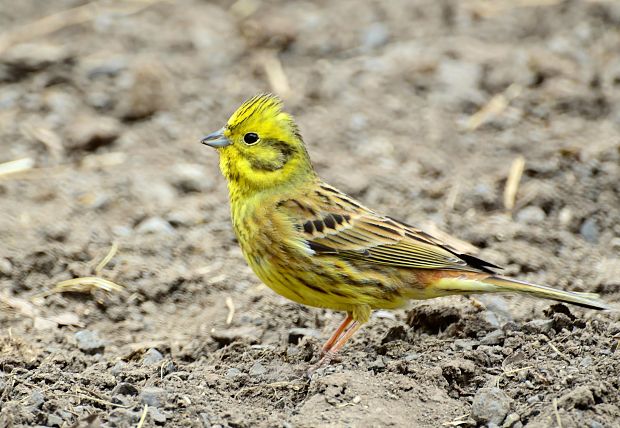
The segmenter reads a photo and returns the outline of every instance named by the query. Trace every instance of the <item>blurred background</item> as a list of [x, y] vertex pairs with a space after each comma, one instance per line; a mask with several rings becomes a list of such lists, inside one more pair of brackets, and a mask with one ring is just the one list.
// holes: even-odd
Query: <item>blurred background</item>
[[620, 301], [620, 2], [599, 0], [282, 1], [272, 0], [0, 1], [0, 375], [0, 426], [133, 426], [144, 416], [145, 426], [441, 426], [614, 426], [620, 418], [619, 314], [601, 314], [518, 297], [451, 298], [412, 304], [412, 309], [378, 314], [344, 351], [341, 361], [310, 381], [304, 376], [310, 360], [342, 315], [289, 303], [259, 283], [243, 260], [230, 225], [226, 185], [218, 170], [217, 153], [199, 143], [201, 136], [220, 128], [242, 101], [260, 92], [274, 92], [296, 118], [318, 172], [325, 180], [377, 210], [414, 225], [505, 268], [504, 273], [570, 290], [598, 292], [611, 303]]

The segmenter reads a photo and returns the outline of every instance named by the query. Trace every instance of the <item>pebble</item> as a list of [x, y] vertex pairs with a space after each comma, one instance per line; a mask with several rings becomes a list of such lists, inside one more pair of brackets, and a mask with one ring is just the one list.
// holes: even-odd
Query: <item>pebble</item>
[[29, 401], [30, 406], [34, 409], [39, 408], [42, 406], [45, 401], [45, 397], [41, 390], [36, 390], [31, 393]]
[[384, 370], [386, 366], [384, 360], [381, 356], [379, 356], [369, 365], [369, 369], [376, 371], [382, 371]]
[[58, 426], [58, 427], [62, 426], [64, 421], [63, 420], [60, 416], [53, 414], [48, 414], [47, 419], [47, 426], [52, 427]]
[[588, 356], [586, 356], [579, 362], [579, 366], [582, 367], [586, 368], [591, 366], [593, 362], [593, 361], [592, 357]]
[[568, 207], [564, 207], [559, 211], [558, 218], [560, 225], [565, 228], [569, 226], [573, 218], [573, 214], [571, 209]]
[[99, 148], [110, 144], [117, 140], [121, 133], [121, 126], [118, 120], [110, 117], [83, 115], [72, 120], [66, 129], [67, 138], [62, 140], [66, 149], [73, 150], [93, 151]]
[[128, 68], [128, 62], [126, 57], [120, 56], [108, 56], [102, 59], [88, 60], [84, 61], [83, 67], [88, 78], [93, 79], [102, 76], [113, 77]]
[[122, 361], [118, 361], [110, 370], [111, 374], [114, 376], [119, 376], [126, 367], [127, 365], [126, 363]]
[[136, 229], [137, 232], [143, 234], [164, 234], [171, 235], [175, 233], [175, 230], [169, 222], [160, 217], [150, 217], [139, 223]]
[[522, 426], [519, 414], [513, 412], [508, 415], [504, 421], [502, 428], [516, 428], [516, 426]]
[[414, 361], [419, 359], [420, 358], [420, 354], [418, 353], [412, 352], [405, 355], [404, 358], [405, 361]]
[[599, 233], [598, 226], [594, 218], [590, 217], [583, 222], [580, 228], [580, 233], [587, 242], [594, 243], [598, 243]]
[[144, 119], [167, 107], [170, 102], [173, 93], [170, 86], [170, 80], [166, 71], [161, 63], [154, 61], [140, 61], [132, 66], [130, 72], [122, 83], [123, 88], [123, 97], [119, 104], [119, 114], [123, 119], [132, 120]]
[[505, 336], [504, 332], [501, 330], [494, 330], [483, 337], [479, 342], [483, 345], [498, 345], [502, 343]]
[[259, 362], [255, 362], [251, 368], [250, 367], [249, 374], [251, 376], [260, 376], [266, 373], [267, 369]]
[[166, 391], [164, 389], [156, 387], [145, 387], [140, 394], [140, 400], [143, 404], [147, 404], [152, 407], [160, 407], [164, 405], [166, 401], [167, 395]]
[[527, 403], [529, 404], [533, 404], [537, 403], [541, 401], [540, 395], [536, 394], [527, 399]]
[[184, 193], [199, 192], [204, 192], [212, 188], [214, 181], [209, 179], [206, 173], [203, 165], [185, 163], [173, 166], [172, 171], [174, 175], [171, 181], [172, 185]]
[[454, 341], [454, 345], [457, 350], [460, 350], [471, 351], [475, 345], [478, 345], [478, 342], [474, 340], [470, 339], [457, 339], [455, 340]]
[[11, 261], [5, 258], [0, 258], [0, 276], [3, 276], [10, 277], [12, 273], [13, 267]]
[[478, 88], [482, 72], [482, 68], [480, 64], [447, 58], [439, 64], [437, 72], [437, 78], [443, 88], [440, 95], [448, 102], [455, 102], [463, 100], [468, 100], [474, 102], [482, 101], [479, 92], [476, 88]]
[[297, 327], [289, 329], [288, 338], [288, 343], [294, 344], [298, 344], [302, 338], [307, 336], [310, 337], [320, 338], [321, 334], [318, 330], [309, 328], [303, 328]]
[[105, 343], [99, 338], [97, 333], [93, 331], [87, 330], [80, 330], [73, 335], [77, 343], [78, 348], [83, 352], [91, 355], [103, 352], [105, 347]]
[[243, 374], [242, 371], [237, 368], [233, 368], [235, 367], [228, 369], [225, 376], [230, 379], [234, 379], [242, 375]]
[[164, 363], [162, 368], [161, 369], [161, 374], [164, 376], [175, 372], [179, 369], [173, 361], [168, 361]]
[[2, 62], [8, 65], [16, 71], [24, 71], [29, 72], [38, 71], [46, 68], [55, 63], [63, 62], [69, 58], [69, 54], [66, 48], [62, 46], [43, 43], [24, 43], [13, 46], [2, 55]]
[[163, 356], [158, 350], [154, 348], [149, 348], [151, 349], [147, 350], [145, 354], [144, 353], [143, 361], [142, 361], [144, 365], [150, 365], [158, 363], [162, 361], [164, 357]]
[[516, 215], [516, 219], [519, 223], [530, 224], [537, 224], [542, 222], [545, 220], [546, 216], [545, 212], [541, 208], [537, 206], [529, 206], [520, 210]]
[[505, 420], [510, 410], [512, 400], [499, 388], [494, 387], [492, 388], [483, 388], [478, 391], [474, 397], [471, 409], [471, 415], [473, 419], [480, 423], [484, 423], [488, 424], [493, 423], [499, 425]]
[[368, 26], [363, 33], [361, 37], [361, 43], [364, 49], [368, 50], [375, 49], [384, 45], [389, 41], [390, 37], [390, 32], [388, 28], [385, 24], [379, 22], [375, 22]]
[[166, 416], [156, 407], [149, 409], [149, 414], [150, 414], [153, 421], [158, 424], [164, 424], [166, 421]]
[[540, 333], [545, 334], [550, 332], [552, 328], [553, 324], [553, 320], [537, 319], [530, 321], [523, 326], [523, 331], [529, 333], [535, 334]]

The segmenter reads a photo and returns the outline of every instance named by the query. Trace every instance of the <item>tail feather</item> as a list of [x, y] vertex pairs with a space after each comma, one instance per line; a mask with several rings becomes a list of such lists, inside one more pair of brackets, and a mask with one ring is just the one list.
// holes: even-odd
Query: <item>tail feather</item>
[[609, 310], [613, 308], [610, 305], [598, 299], [598, 295], [594, 293], [582, 293], [555, 289], [547, 286], [535, 284], [508, 278], [497, 275], [494, 275], [478, 280], [473, 280], [461, 278], [442, 278], [433, 285], [437, 288], [443, 290], [448, 294], [468, 294], [496, 292], [499, 293], [504, 292], [509, 293], [513, 292], [527, 294], [540, 298], [555, 300], [587, 308], [599, 310]]

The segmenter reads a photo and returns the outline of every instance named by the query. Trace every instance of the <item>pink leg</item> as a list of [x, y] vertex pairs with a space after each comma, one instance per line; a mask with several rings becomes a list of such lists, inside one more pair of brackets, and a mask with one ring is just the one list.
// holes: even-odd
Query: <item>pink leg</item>
[[351, 324], [351, 326], [346, 331], [336, 342], [324, 355], [318, 363], [317, 362], [316, 368], [321, 367], [330, 363], [333, 358], [340, 350], [353, 335], [361, 328], [362, 324], [356, 321]]
[[331, 336], [325, 343], [322, 348], [321, 355], [327, 354], [338, 341], [345, 331], [349, 325], [353, 320], [352, 315], [348, 312], [347, 315], [338, 327]]

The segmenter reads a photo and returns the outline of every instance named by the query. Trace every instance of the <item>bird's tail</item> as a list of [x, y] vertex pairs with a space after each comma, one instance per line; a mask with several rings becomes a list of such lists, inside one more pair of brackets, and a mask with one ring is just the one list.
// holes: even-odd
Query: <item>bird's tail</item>
[[442, 278], [436, 281], [433, 285], [434, 289], [443, 291], [447, 294], [464, 294], [487, 293], [491, 292], [500, 293], [519, 293], [531, 295], [535, 297], [549, 299], [568, 303], [587, 308], [599, 310], [609, 310], [613, 307], [599, 299], [597, 294], [558, 290], [547, 286], [535, 284], [508, 278], [497, 275], [493, 275], [482, 279], [450, 278]]

